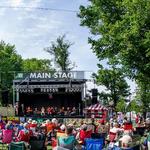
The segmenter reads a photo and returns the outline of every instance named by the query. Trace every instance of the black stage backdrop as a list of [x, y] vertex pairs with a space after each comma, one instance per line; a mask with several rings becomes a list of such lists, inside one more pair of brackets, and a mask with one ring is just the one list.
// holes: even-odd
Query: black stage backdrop
[[76, 92], [72, 93], [54, 93], [50, 94], [46, 93], [37, 93], [33, 94], [25, 93], [20, 93], [20, 100], [19, 98], [20, 104], [24, 104], [24, 106], [25, 108], [29, 106], [34, 107], [41, 108], [43, 105], [43, 107], [47, 107], [49, 106], [61, 108], [62, 107], [74, 107], [78, 108], [79, 106], [79, 102], [80, 104], [82, 103], [81, 96], [81, 92]]

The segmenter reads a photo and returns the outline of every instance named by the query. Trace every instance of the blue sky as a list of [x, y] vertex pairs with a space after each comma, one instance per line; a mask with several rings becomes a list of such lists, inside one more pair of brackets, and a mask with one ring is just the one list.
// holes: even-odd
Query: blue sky
[[[89, 30], [85, 27], [80, 27], [80, 20], [77, 16], [77, 14], [73, 12], [69, 12], [44, 10], [28, 9], [29, 8], [24, 9], [12, 8], [0, 8], [0, 20], [1, 24], [0, 31], [0, 39], [15, 45], [18, 53], [24, 58], [31, 58], [35, 57], [44, 59], [45, 58], [50, 58], [50, 56], [42, 49], [50, 45], [50, 41], [55, 41], [59, 35], [66, 34], [66, 39], [67, 39], [75, 44], [70, 48], [70, 53], [71, 53], [70, 57], [72, 61], [76, 63], [76, 67], [75, 70], [82, 70], [91, 71], [87, 73], [97, 72], [97, 65], [98, 61], [96, 57], [92, 52], [88, 43], [87, 40], [90, 35]], [[79, 10], [79, 6], [88, 4], [88, 0], [1, 0], [0, 6], [24, 7], [42, 7], [56, 9]], [[132, 87], [133, 89], [135, 85], [130, 83]], [[90, 87], [94, 87], [91, 84]]]
[[[80, 27], [80, 19], [78, 18], [76, 13], [70, 12], [44, 10], [26, 9], [18, 9], [16, 8], [12, 9], [4, 8], [0, 8], [0, 19], [1, 23], [0, 34], [0, 39], [11, 43], [16, 45], [16, 49], [18, 53], [22, 55], [23, 58], [30, 58], [34, 57], [39, 58], [51, 58], [42, 48], [49, 46], [51, 41], [55, 41], [55, 40], [59, 35], [66, 34], [66, 39], [67, 39], [75, 44], [70, 48], [70, 53], [71, 53], [70, 57], [72, 61], [76, 63], [76, 70], [84, 70], [97, 71], [97, 60], [95, 56], [90, 49], [90, 45], [88, 45], [87, 40], [89, 34], [89, 30], [84, 27]], [[59, 9], [76, 10], [78, 11], [81, 4], [86, 5], [88, 0], [6, 0], [1, 0], [0, 6], [4, 6], [35, 7], [46, 7]]]

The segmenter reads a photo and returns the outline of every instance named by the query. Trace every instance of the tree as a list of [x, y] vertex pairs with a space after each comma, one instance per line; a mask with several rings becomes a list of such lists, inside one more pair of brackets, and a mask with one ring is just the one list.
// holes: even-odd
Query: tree
[[0, 61], [1, 59], [0, 64], [0, 82], [1, 80], [0, 85], [1, 85], [0, 88], [1, 91], [7, 91], [8, 89], [9, 93], [11, 92], [12, 82], [13, 78], [14, 80], [14, 71], [21, 71], [22, 57], [16, 53], [15, 46], [8, 43], [7, 45], [4, 41], [1, 41], [0, 44]]
[[147, 110], [148, 112], [150, 108], [150, 80], [142, 79], [142, 76], [141, 79], [137, 81], [137, 83], [139, 86], [137, 90], [135, 99], [136, 101], [140, 101], [141, 104], [143, 108], [143, 110], [146, 114]]
[[131, 101], [129, 105], [127, 107], [127, 111], [131, 112], [132, 111], [138, 112], [142, 112], [142, 108], [143, 110], [142, 106], [139, 106], [138, 101], [134, 100], [132, 101]]
[[22, 67], [23, 71], [28, 72], [35, 71], [33, 72], [38, 71], [51, 71], [55, 70], [52, 68], [51, 61], [47, 59], [42, 59], [32, 58], [30, 59], [24, 59], [22, 63]]
[[56, 40], [56, 42], [51, 42], [51, 46], [46, 48], [45, 47], [45, 51], [46, 51], [51, 55], [53, 55], [54, 59], [54, 61], [56, 65], [61, 71], [65, 71], [73, 69], [74, 65], [73, 67], [72, 64], [69, 58], [70, 53], [68, 49], [69, 49], [72, 44], [73, 43], [68, 42], [70, 41], [65, 41], [65, 35], [61, 36], [59, 36]]
[[[122, 98], [124, 98], [125, 99], [128, 95], [129, 97], [130, 92], [129, 91], [129, 87], [125, 79], [124, 80], [124, 76], [121, 69], [119, 68], [117, 68], [113, 65], [112, 67], [111, 65], [109, 69], [104, 69], [101, 65], [101, 70], [100, 68], [97, 74], [95, 74], [97, 84], [100, 85], [101, 85], [105, 86], [107, 93], [105, 93], [108, 98], [109, 95], [109, 100], [114, 102], [114, 106], [116, 106], [117, 102]], [[100, 94], [100, 95], [103, 94], [104, 97], [104, 92], [103, 92], [101, 93]]]
[[125, 112], [126, 110], [126, 104], [124, 99], [120, 99], [117, 104], [116, 107], [116, 111], [119, 112]]
[[[150, 86], [145, 85], [150, 79], [149, 73], [150, 67], [150, 46], [149, 48], [150, 42], [150, 15], [149, 11], [150, 9], [150, 5], [149, 1], [145, 0], [122, 0], [124, 1], [116, 0], [90, 0], [90, 4], [86, 7], [80, 5], [80, 12], [78, 15], [81, 19], [81, 25], [89, 27], [91, 32], [95, 36], [93, 39], [89, 37], [89, 43], [91, 43], [94, 52], [100, 61], [107, 59], [109, 62], [113, 59], [117, 59], [119, 64], [123, 67], [128, 76], [136, 80], [143, 80], [138, 86], [142, 85], [141, 89], [147, 93], [143, 94], [149, 95], [150, 89], [144, 90], [144, 86], [149, 87]], [[147, 105], [147, 102], [143, 101], [145, 106]]]
[[104, 105], [104, 106], [109, 105], [111, 95], [109, 94], [111, 93], [106, 93], [106, 91], [101, 91], [103, 92], [98, 93], [100, 103]]
[[149, 78], [150, 62], [150, 51], [149, 47], [150, 43], [150, 19], [149, 21], [150, 15], [149, 10], [150, 8], [149, 1], [143, 0], [126, 0], [122, 1], [116, 0], [90, 0], [91, 4], [86, 8], [83, 6], [80, 7], [80, 12], [79, 16], [81, 19], [81, 25], [88, 26], [91, 30], [92, 34], [101, 36], [97, 40], [89, 38], [89, 41], [92, 45], [93, 50], [97, 55], [100, 60], [107, 58], [110, 59], [116, 57], [120, 59], [122, 64], [128, 68], [135, 76], [139, 73], [141, 73]]

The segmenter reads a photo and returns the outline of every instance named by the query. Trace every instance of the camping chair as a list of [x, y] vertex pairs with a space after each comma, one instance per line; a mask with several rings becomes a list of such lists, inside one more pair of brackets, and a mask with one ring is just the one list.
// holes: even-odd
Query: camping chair
[[52, 148], [53, 148], [57, 146], [57, 139], [53, 138], [52, 139], [52, 144], [51, 142]]
[[102, 150], [104, 145], [104, 139], [103, 138], [99, 139], [94, 139], [88, 138], [90, 139], [86, 139], [85, 142], [85, 150]]
[[25, 143], [23, 142], [13, 142], [9, 144], [9, 150], [26, 150], [25, 145]]
[[117, 146], [112, 149], [115, 150], [140, 150], [140, 146], [139, 145], [135, 145], [137, 146], [127, 148], [123, 148], [117, 147]]
[[30, 140], [29, 144], [30, 144], [31, 149], [29, 150], [45, 150], [46, 149], [45, 144], [45, 139], [39, 139], [41, 140], [36, 139], [34, 140]]
[[110, 142], [114, 142], [116, 138], [117, 134], [118, 133], [109, 132], [109, 140]]
[[11, 130], [3, 130], [2, 133], [2, 143], [8, 144], [12, 142], [13, 138], [12, 137], [13, 131]]
[[8, 149], [8, 144], [11, 143], [12, 139], [13, 140], [12, 136], [13, 132], [12, 130], [2, 130], [2, 140], [0, 142], [0, 150], [3, 150]]

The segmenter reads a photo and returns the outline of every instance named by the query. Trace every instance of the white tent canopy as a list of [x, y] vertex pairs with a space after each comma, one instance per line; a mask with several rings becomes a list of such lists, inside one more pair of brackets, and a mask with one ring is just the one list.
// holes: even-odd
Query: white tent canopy
[[107, 108], [99, 103], [92, 105], [86, 108], [87, 110], [92, 111], [105, 110], [109, 110]]

